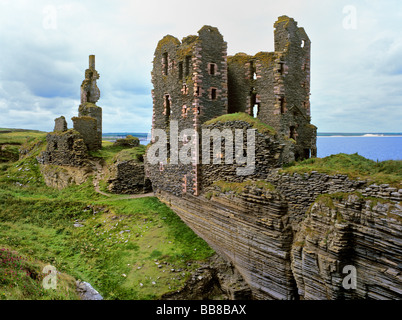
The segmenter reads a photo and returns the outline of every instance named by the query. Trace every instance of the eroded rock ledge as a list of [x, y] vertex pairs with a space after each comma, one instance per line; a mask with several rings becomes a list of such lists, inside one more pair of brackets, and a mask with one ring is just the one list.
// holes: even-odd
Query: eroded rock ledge
[[[353, 181], [342, 175], [333, 176], [317, 173], [302, 175], [282, 175], [274, 171], [264, 182], [273, 186], [265, 188], [252, 183], [241, 190], [229, 191], [212, 185], [209, 192], [197, 197], [190, 195], [180, 197], [161, 191], [157, 192], [158, 197], [172, 208], [182, 219], [218, 253], [233, 264], [251, 288], [253, 299], [311, 299], [315, 300], [330, 299], [400, 299], [402, 295], [402, 207], [396, 199], [400, 199], [400, 193], [386, 185], [378, 186], [378, 192], [373, 194], [366, 181]], [[345, 289], [342, 282], [346, 275], [341, 272], [347, 264], [357, 269], [357, 287], [353, 289]]]
[[166, 300], [203, 300], [208, 299], [231, 300], [244, 300], [251, 299], [252, 296], [250, 288], [239, 273], [230, 262], [226, 261], [221, 257], [216, 254], [206, 261], [194, 272], [192, 276], [187, 282], [184, 287], [177, 291], [165, 294], [160, 298]]

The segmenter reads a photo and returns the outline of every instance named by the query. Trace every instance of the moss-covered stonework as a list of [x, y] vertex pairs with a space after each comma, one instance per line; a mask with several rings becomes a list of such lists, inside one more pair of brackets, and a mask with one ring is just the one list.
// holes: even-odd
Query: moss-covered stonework
[[[102, 108], [98, 107], [96, 104], [100, 97], [100, 91], [96, 84], [96, 80], [99, 79], [99, 74], [95, 68], [95, 55], [89, 55], [89, 68], [85, 72], [85, 78], [81, 86], [81, 103], [78, 110], [78, 117], [74, 117], [72, 118], [74, 130], [80, 133], [88, 150], [91, 151], [102, 149]], [[54, 132], [65, 132], [68, 130], [66, 121], [64, 116], [55, 119], [55, 123]]]
[[310, 124], [310, 49], [311, 43], [303, 28], [299, 28], [293, 19], [282, 15], [275, 24], [274, 40], [275, 44], [275, 52], [260, 52], [253, 56], [240, 53], [228, 58], [229, 112], [245, 112], [258, 118], [262, 121], [270, 125], [283, 135], [295, 141], [295, 159], [303, 159], [316, 156], [316, 127]]
[[88, 165], [88, 149], [81, 134], [73, 129], [71, 129], [64, 132], [56, 132], [48, 133], [46, 138], [47, 142], [46, 150], [41, 154], [38, 160], [42, 164], [64, 165], [68, 166], [79, 167]]
[[82, 136], [87, 147], [89, 151], [97, 150], [102, 147], [101, 143], [101, 139], [99, 139], [99, 133], [97, 129], [97, 120], [90, 116], [82, 116], [78, 117], [73, 117], [72, 120], [74, 125], [74, 129], [79, 132]]
[[140, 144], [140, 142], [138, 138], [131, 135], [129, 135], [125, 137], [127, 138], [117, 139], [114, 143], [114, 145], [117, 146], [121, 146], [133, 148], [134, 147], [138, 147]]
[[64, 132], [68, 130], [67, 125], [67, 124], [66, 120], [64, 116], [62, 116], [60, 117], [55, 119], [55, 126], [53, 131], [56, 132]]
[[95, 68], [95, 55], [89, 55], [89, 67], [85, 72], [85, 78], [81, 86], [81, 102], [79, 109], [78, 117], [92, 117], [95, 121], [96, 125], [94, 127], [93, 123], [84, 118], [81, 120], [75, 118], [74, 123], [74, 129], [83, 134], [85, 142], [90, 151], [97, 150], [102, 147], [102, 108], [98, 107], [96, 104], [100, 97], [100, 92], [96, 82], [99, 78], [99, 74]]
[[205, 167], [202, 163], [201, 155], [194, 150], [202, 150], [201, 140], [203, 128], [220, 130], [229, 129], [235, 123], [245, 131], [253, 127], [259, 131], [257, 146], [257, 164], [256, 177], [264, 176], [272, 168], [297, 160], [316, 156], [316, 127], [310, 124], [310, 106], [309, 102], [310, 88], [310, 41], [302, 28], [297, 28], [297, 23], [291, 18], [284, 16], [279, 18], [275, 25], [275, 52], [260, 52], [252, 56], [242, 53], [227, 57], [227, 44], [217, 28], [209, 26], [203, 26], [196, 35], [188, 36], [181, 41], [170, 35], [165, 36], [157, 45], [153, 61], [152, 82], [154, 87], [152, 92], [153, 100], [152, 143], [156, 142], [155, 129], [162, 129], [167, 135], [168, 140], [167, 149], [169, 154], [170, 147], [176, 141], [170, 141], [170, 128], [173, 121], [177, 121], [179, 133], [186, 129], [194, 130], [190, 137], [200, 136], [198, 143], [192, 139], [188, 142], [179, 139], [178, 146], [179, 151], [185, 143], [194, 143], [193, 156], [193, 164], [179, 164], [161, 163], [148, 166], [147, 171], [156, 189], [162, 189], [176, 194], [189, 193], [196, 195], [216, 178], [222, 178], [226, 175], [236, 181], [243, 181], [244, 177], [236, 177], [233, 173], [237, 166], [225, 165], [213, 165]]

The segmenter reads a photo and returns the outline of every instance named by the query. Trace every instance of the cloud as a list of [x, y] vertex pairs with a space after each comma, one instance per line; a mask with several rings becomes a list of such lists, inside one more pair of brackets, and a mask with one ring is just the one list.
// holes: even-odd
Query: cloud
[[[98, 103], [104, 110], [103, 132], [130, 131], [149, 132], [152, 118], [151, 74], [153, 55], [157, 42], [168, 33], [180, 39], [190, 34], [195, 34], [205, 23], [218, 27], [228, 45], [228, 53], [244, 52], [252, 54], [273, 50], [273, 25], [278, 16], [285, 14], [294, 18], [306, 31], [312, 41], [312, 81], [311, 88], [312, 122], [322, 131], [400, 131], [402, 79], [402, 47], [401, 4], [397, 1], [389, 1], [385, 4], [368, 0], [341, 1], [287, 0], [282, 1], [254, 0], [245, 1], [236, 0], [191, 2], [179, 0], [115, 1], [98, 0], [80, 1], [16, 0], [12, 1], [0, 0], [0, 127], [12, 126], [51, 130], [54, 124], [53, 119], [63, 114], [68, 120], [78, 112], [81, 85], [90, 54], [96, 54], [96, 67], [100, 74], [98, 85], [101, 90], [101, 98]], [[344, 25], [345, 14], [343, 10], [347, 4], [356, 8], [356, 29], [347, 29]]]

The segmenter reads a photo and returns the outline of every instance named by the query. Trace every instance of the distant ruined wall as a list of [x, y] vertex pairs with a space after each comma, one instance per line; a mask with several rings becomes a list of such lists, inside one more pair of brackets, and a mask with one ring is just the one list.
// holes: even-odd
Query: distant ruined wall
[[53, 131], [56, 132], [64, 132], [68, 130], [67, 125], [67, 124], [66, 120], [64, 116], [62, 116], [60, 117], [55, 119], [55, 126]]
[[[81, 103], [79, 107], [79, 112], [78, 117], [72, 117], [74, 131], [82, 135], [78, 138], [83, 140], [86, 147], [89, 151], [98, 150], [102, 148], [102, 109], [94, 104], [100, 99], [100, 91], [96, 83], [97, 79], [99, 79], [99, 74], [95, 69], [95, 55], [89, 55], [89, 69], [86, 69], [85, 74], [85, 78], [81, 85]], [[66, 146], [64, 136], [59, 134], [68, 131], [67, 123], [65, 117], [62, 116], [55, 119], [55, 124], [53, 132], [48, 138], [48, 141], [54, 146], [63, 145], [67, 151], [67, 158], [65, 162], [71, 163], [69, 154], [72, 149], [72, 146]], [[53, 156], [49, 155], [52, 153], [56, 155], [57, 148], [50, 146], [47, 151], [47, 155], [45, 155], [46, 161], [49, 163], [56, 160], [52, 160]], [[62, 159], [58, 159], [55, 164], [63, 161]]]
[[[81, 134], [73, 129], [65, 131], [57, 131], [48, 133], [46, 138], [47, 142], [46, 148], [37, 159], [40, 164], [40, 168], [46, 184], [51, 187], [59, 189], [62, 189], [72, 184], [81, 184], [85, 182], [88, 175], [92, 173], [92, 168], [88, 156], [88, 149]], [[63, 121], [59, 121], [63, 124]]]
[[[74, 125], [74, 129], [78, 131], [83, 134], [85, 140], [89, 150], [97, 150], [102, 148], [102, 108], [99, 107], [92, 103], [86, 103], [80, 105], [79, 110], [79, 116], [72, 118]], [[87, 121], [89, 117], [95, 121]]]
[[50, 164], [63, 166], [63, 165], [76, 167], [87, 166], [88, 151], [81, 134], [74, 130], [71, 129], [64, 132], [58, 132], [48, 133], [46, 138], [47, 142], [46, 152], [45, 150], [38, 159], [41, 164]]

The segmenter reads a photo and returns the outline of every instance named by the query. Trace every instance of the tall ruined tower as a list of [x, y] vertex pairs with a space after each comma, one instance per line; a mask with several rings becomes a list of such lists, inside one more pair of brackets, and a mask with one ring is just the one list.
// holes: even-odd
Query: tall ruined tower
[[170, 120], [178, 120], [180, 129], [188, 128], [195, 126], [217, 116], [227, 113], [227, 67], [226, 63], [227, 45], [217, 28], [205, 26], [198, 32], [199, 36], [189, 36], [180, 41], [175, 37], [168, 35], [160, 40], [155, 51], [154, 64], [152, 74], [154, 111], [153, 116], [153, 128], [169, 129]]
[[299, 28], [294, 20], [286, 16], [281, 16], [274, 25], [275, 29], [274, 35], [275, 47], [275, 52], [260, 52], [253, 56], [243, 53], [239, 53], [228, 58], [229, 113], [238, 112], [245, 112], [271, 126], [281, 134], [295, 142], [295, 156], [296, 160], [307, 158], [311, 156], [316, 156], [316, 127], [310, 124], [310, 47], [311, 43], [303, 28]]
[[[159, 41], [155, 53], [152, 75], [153, 91], [153, 116], [152, 129], [163, 129], [167, 134], [168, 142], [168, 153], [172, 143], [177, 143], [177, 138], [170, 142], [170, 127], [173, 122], [177, 123], [179, 132], [185, 129], [190, 129], [187, 142], [179, 141], [177, 148], [182, 148], [183, 143], [198, 144], [195, 135], [200, 133], [202, 123], [208, 120], [227, 113], [227, 44], [216, 27], [204, 26], [198, 31], [198, 36], [192, 35], [185, 38], [181, 42], [175, 37], [168, 35]], [[160, 163], [160, 171], [165, 174], [167, 170], [172, 174], [168, 180], [162, 182], [171, 184], [168, 188], [177, 193], [186, 192], [197, 194], [199, 189], [199, 164], [175, 164], [167, 167], [165, 163]], [[193, 152], [192, 157], [196, 159], [200, 156], [197, 152]]]
[[81, 103], [79, 107], [79, 112], [78, 117], [72, 118], [74, 125], [74, 129], [81, 133], [83, 135], [85, 143], [89, 150], [99, 150], [102, 146], [102, 108], [98, 107], [96, 104], [100, 97], [100, 92], [96, 82], [99, 78], [99, 74], [95, 68], [95, 55], [89, 55], [89, 68], [85, 70], [85, 78], [81, 85]]

